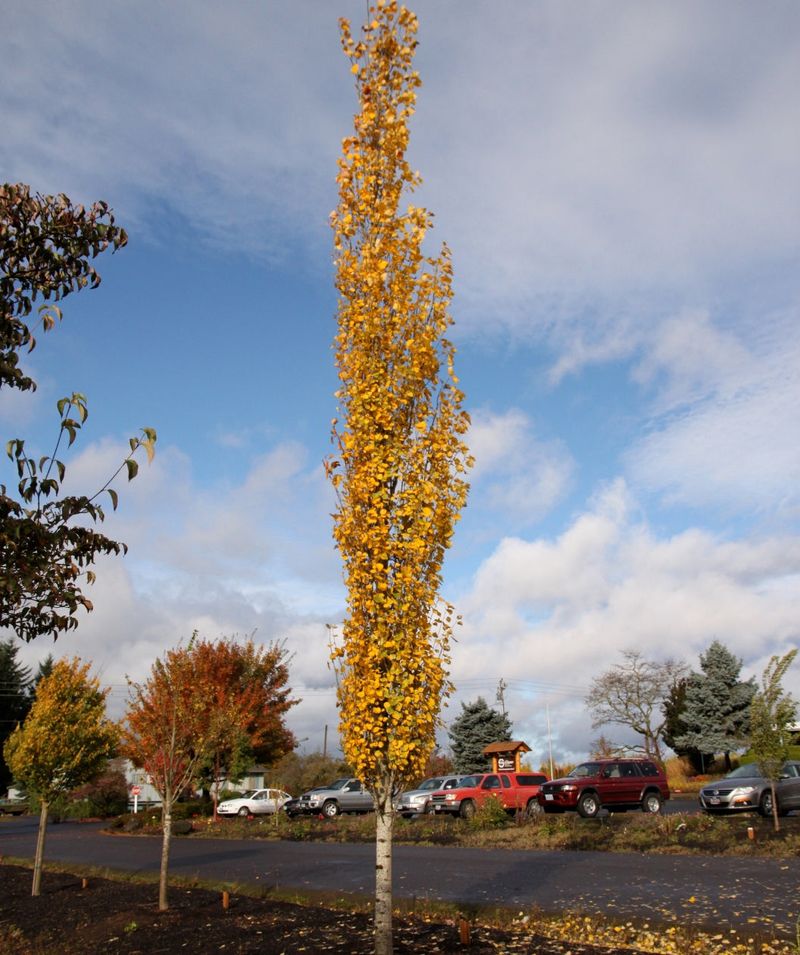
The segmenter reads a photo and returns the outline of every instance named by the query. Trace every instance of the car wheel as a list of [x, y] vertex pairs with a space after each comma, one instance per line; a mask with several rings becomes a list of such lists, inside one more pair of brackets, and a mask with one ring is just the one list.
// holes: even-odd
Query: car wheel
[[596, 817], [600, 810], [601, 806], [598, 796], [592, 792], [585, 792], [580, 797], [577, 804], [577, 810], [580, 816], [584, 818], [592, 818]]
[[660, 794], [656, 792], [647, 792], [642, 801], [642, 811], [646, 813], [655, 814], [659, 813], [661, 811], [662, 801]]
[[250, 815], [249, 809], [243, 805], [238, 811], [238, 816], [245, 818]]
[[328, 818], [334, 818], [339, 814], [340, 810], [338, 804], [333, 800], [327, 800], [322, 807], [322, 814]]
[[773, 815], [773, 803], [771, 790], [767, 789], [762, 795], [759, 804], [758, 811], [761, 816], [768, 817]]
[[460, 816], [465, 819], [470, 819], [475, 815], [476, 807], [473, 800], [466, 800], [461, 803], [459, 812]]
[[543, 810], [537, 799], [530, 799], [527, 804], [525, 814], [528, 819], [536, 818], [542, 814]]

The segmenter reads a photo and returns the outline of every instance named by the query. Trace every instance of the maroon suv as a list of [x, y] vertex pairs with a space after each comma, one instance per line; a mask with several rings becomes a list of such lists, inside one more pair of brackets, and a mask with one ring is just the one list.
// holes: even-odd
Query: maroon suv
[[649, 813], [658, 813], [664, 800], [669, 799], [670, 795], [665, 775], [654, 761], [638, 758], [595, 759], [579, 765], [566, 777], [547, 782], [542, 785], [538, 797], [539, 803], [546, 813], [551, 813], [575, 810], [584, 818], [594, 818], [603, 807], [611, 811], [624, 811], [637, 808]]

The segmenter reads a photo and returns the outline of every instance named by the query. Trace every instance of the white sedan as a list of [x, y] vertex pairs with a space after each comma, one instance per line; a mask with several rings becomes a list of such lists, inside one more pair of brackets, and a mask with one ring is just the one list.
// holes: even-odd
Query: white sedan
[[286, 802], [292, 798], [288, 793], [274, 789], [261, 789], [247, 791], [240, 797], [223, 801], [217, 806], [217, 814], [224, 816], [239, 816], [246, 817], [251, 815], [268, 814], [273, 814], [280, 810]]

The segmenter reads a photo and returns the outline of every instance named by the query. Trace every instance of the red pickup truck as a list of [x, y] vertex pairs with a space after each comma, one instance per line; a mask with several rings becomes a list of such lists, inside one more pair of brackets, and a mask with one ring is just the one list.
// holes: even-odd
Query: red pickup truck
[[539, 787], [547, 781], [547, 777], [541, 774], [522, 772], [498, 772], [496, 773], [480, 773], [462, 777], [458, 786], [452, 790], [434, 792], [431, 797], [430, 805], [433, 812], [459, 815], [463, 818], [471, 818], [478, 807], [491, 797], [497, 797], [509, 813], [524, 812], [529, 815], [533, 815], [541, 811], [538, 801]]

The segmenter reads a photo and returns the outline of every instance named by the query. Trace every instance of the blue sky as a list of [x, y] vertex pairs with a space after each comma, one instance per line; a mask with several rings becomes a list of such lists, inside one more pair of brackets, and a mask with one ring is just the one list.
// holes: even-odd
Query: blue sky
[[[456, 693], [444, 721], [480, 693], [492, 703], [501, 677], [514, 730], [544, 759], [549, 707], [555, 755], [582, 756], [597, 735], [581, 700], [591, 680], [633, 647], [655, 660], [674, 655], [697, 667], [698, 655], [717, 637], [744, 659], [744, 674], [759, 674], [769, 656], [796, 646], [800, 627], [800, 325], [798, 321], [800, 8], [788, 0], [757, 6], [728, 2], [492, 4], [475, 0], [420, 0], [418, 68], [423, 80], [411, 134], [411, 161], [425, 179], [418, 198], [436, 214], [434, 237], [454, 250], [457, 365], [473, 421], [470, 443], [476, 458], [471, 497], [446, 565], [445, 594], [465, 617], [452, 657]], [[138, 426], [153, 425], [159, 433], [157, 461], [127, 488], [106, 530], [131, 545], [126, 559], [100, 563], [94, 609], [76, 632], [23, 650], [31, 663], [50, 651], [93, 659], [121, 711], [127, 675], [142, 678], [156, 655], [198, 629], [207, 637], [237, 633], [287, 641], [299, 704], [290, 722], [306, 751], [337, 723], [325, 625], [342, 618], [341, 570], [330, 536], [331, 493], [321, 472], [335, 410], [332, 353], [335, 305], [329, 227], [339, 142], [351, 129], [355, 90], [338, 41], [337, 16], [360, 23], [365, 5], [348, 0], [110, 4], [8, 0], [0, 51], [0, 177], [85, 202], [105, 198], [131, 236], [126, 250], [98, 259], [103, 285], [65, 301], [63, 324], [25, 361], [40, 384], [35, 396], [0, 393], [1, 433], [47, 450], [58, 397], [76, 390], [87, 394], [91, 416], [68, 464], [73, 489], [101, 484]], [[797, 667], [787, 682], [800, 690]]]

